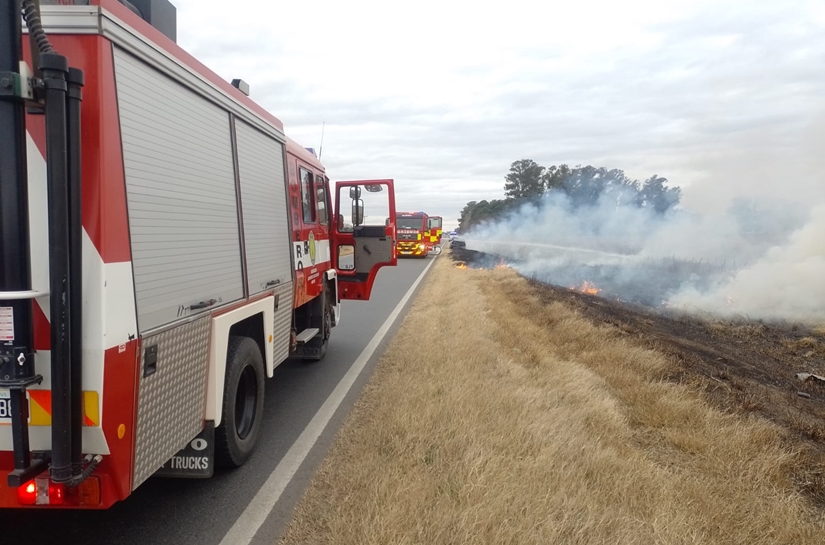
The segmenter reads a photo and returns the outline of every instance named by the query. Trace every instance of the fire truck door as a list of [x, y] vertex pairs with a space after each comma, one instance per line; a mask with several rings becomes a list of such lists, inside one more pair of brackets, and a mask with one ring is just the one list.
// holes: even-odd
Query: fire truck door
[[336, 184], [335, 214], [336, 220], [333, 231], [333, 262], [338, 274], [339, 299], [369, 300], [375, 277], [380, 267], [397, 265], [396, 248], [395, 205], [393, 180], [341, 181]]

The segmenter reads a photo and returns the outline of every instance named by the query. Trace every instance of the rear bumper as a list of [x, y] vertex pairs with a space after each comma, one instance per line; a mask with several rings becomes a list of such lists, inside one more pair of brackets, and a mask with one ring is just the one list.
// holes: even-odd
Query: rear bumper
[[[108, 464], [109, 456], [104, 456], [103, 461], [93, 473], [93, 477], [99, 479], [100, 484], [99, 493], [99, 502], [93, 505], [56, 505], [52, 504], [36, 505], [28, 505], [21, 502], [18, 489], [9, 487], [5, 477], [14, 467], [12, 456], [10, 452], [2, 451], [0, 455], [0, 509], [60, 509], [105, 510], [124, 498], [119, 497], [115, 481], [110, 474], [111, 468]], [[42, 478], [48, 476], [47, 470], [38, 477]]]

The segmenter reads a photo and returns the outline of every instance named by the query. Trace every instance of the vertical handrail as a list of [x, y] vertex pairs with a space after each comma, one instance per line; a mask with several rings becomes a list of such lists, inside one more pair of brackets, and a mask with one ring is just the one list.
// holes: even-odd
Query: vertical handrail
[[33, 462], [29, 444], [27, 386], [41, 382], [43, 378], [35, 374], [33, 342], [32, 298], [25, 295], [33, 293], [31, 281], [28, 185], [28, 175], [26, 165], [26, 142], [25, 107], [22, 89], [28, 82], [23, 81], [19, 73], [22, 56], [22, 0], [3, 1], [0, 11], [0, 143], [0, 251], [0, 316], [5, 320], [12, 318], [11, 327], [0, 327], [0, 386], [9, 390], [14, 469], [6, 478], [10, 486], [16, 487], [41, 471], [44, 466], [43, 460]]

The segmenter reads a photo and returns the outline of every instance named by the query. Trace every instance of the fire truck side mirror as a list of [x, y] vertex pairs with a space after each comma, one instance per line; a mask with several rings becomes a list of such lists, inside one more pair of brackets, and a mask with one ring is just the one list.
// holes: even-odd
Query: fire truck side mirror
[[364, 220], [364, 205], [363, 200], [357, 199], [353, 200], [352, 211], [352, 220], [353, 226], [359, 226], [363, 224]]
[[360, 199], [361, 195], [361, 187], [359, 186], [352, 186], [349, 190], [349, 195], [352, 200], [355, 200]]

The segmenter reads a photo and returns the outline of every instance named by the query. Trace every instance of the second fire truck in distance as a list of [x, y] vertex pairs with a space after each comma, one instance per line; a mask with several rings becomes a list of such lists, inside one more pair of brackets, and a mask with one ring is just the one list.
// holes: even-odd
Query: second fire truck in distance
[[397, 256], [426, 258], [430, 250], [431, 246], [429, 239], [429, 216], [423, 212], [396, 212], [397, 242]]
[[442, 225], [442, 216], [430, 216], [428, 222], [428, 241], [433, 246], [440, 246], [443, 232]]

